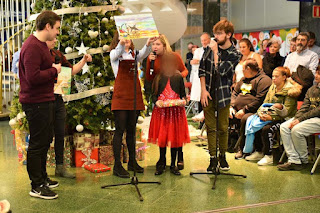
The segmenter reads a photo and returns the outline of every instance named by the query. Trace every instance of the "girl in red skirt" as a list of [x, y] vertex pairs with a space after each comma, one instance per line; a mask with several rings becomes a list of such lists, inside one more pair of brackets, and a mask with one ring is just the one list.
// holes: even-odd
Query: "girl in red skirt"
[[[180, 73], [177, 69], [178, 65], [176, 57], [173, 53], [165, 53], [161, 62], [161, 71], [154, 80], [153, 85], [155, 106], [152, 115], [149, 132], [149, 141], [158, 145], [160, 149], [160, 158], [156, 165], [156, 171], [155, 175], [160, 175], [165, 171], [166, 163], [166, 147], [171, 146], [171, 162], [170, 171], [177, 176], [182, 174], [178, 171], [184, 169], [182, 147], [185, 143], [189, 143], [190, 139], [187, 120], [184, 106], [186, 103], [185, 98], [186, 96], [184, 82]], [[176, 165], [177, 157], [178, 152], [178, 161]]]

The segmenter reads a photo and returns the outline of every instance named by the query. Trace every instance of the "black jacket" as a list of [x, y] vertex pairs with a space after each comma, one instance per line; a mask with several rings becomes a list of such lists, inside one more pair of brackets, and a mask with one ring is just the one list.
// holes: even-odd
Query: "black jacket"
[[273, 70], [277, 67], [282, 66], [283, 58], [278, 52], [275, 57], [273, 57], [269, 54], [271, 53], [267, 53], [265, 57], [263, 59], [263, 69], [266, 75], [267, 75], [271, 78], [272, 78], [272, 74]]

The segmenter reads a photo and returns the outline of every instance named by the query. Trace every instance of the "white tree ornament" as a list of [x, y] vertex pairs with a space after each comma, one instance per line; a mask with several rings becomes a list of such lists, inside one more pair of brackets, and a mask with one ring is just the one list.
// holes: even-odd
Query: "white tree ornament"
[[89, 47], [85, 47], [83, 41], [80, 46], [81, 47], [76, 47], [76, 48], [79, 52], [78, 51], [78, 55], [85, 54], [87, 54], [87, 49], [88, 51]]

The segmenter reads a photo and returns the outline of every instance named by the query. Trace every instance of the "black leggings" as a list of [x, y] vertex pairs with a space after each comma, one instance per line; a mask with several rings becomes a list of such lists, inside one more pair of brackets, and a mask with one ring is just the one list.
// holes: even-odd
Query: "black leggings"
[[[183, 162], [183, 156], [182, 147], [177, 147], [179, 148], [171, 148], [171, 166], [176, 166], [176, 160], [177, 162], [177, 163], [182, 162]], [[160, 155], [159, 163], [165, 165], [166, 165], [166, 153], [167, 147], [159, 147]], [[178, 159], [177, 157], [178, 154]]]
[[138, 116], [140, 114], [139, 110], [135, 115], [133, 110], [116, 110], [114, 111], [115, 123], [115, 129], [116, 127], [115, 134], [113, 140], [113, 150], [114, 154], [115, 164], [121, 164], [120, 156], [121, 154], [122, 140], [124, 132], [126, 131], [126, 141], [128, 149], [129, 155], [129, 162], [133, 162], [135, 159], [134, 160], [135, 152], [135, 144], [134, 137], [136, 129], [136, 125]]
[[277, 134], [280, 130], [281, 121], [274, 121], [266, 125], [260, 130], [261, 132], [261, 139], [263, 147], [262, 150], [263, 151], [265, 155], [271, 155], [272, 153], [272, 149], [275, 141], [275, 137], [277, 137]]

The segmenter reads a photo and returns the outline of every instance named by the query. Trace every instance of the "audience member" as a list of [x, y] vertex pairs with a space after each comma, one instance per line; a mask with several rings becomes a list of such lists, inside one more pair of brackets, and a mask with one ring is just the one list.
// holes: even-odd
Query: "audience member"
[[316, 36], [314, 32], [309, 32], [310, 38], [308, 45], [308, 49], [318, 54], [318, 58], [320, 59], [320, 47], [316, 45]]
[[267, 75], [271, 78], [272, 78], [272, 74], [274, 69], [277, 67], [281, 66], [283, 59], [283, 57], [279, 54], [280, 46], [281, 48], [281, 43], [279, 39], [277, 38], [272, 38], [269, 42], [268, 44], [269, 52], [268, 51], [263, 59], [263, 69], [266, 75]]
[[186, 60], [185, 65], [188, 71], [188, 74], [186, 78], [188, 82], [190, 81], [191, 67], [190, 61], [192, 60], [193, 56], [192, 49], [194, 45], [193, 42], [189, 42], [187, 48], [188, 46], [188, 53], [186, 55]]
[[[190, 82], [192, 82], [192, 87], [191, 91], [190, 100], [200, 102], [201, 94], [201, 85], [199, 75], [199, 67], [200, 61], [202, 57], [205, 50], [210, 43], [210, 35], [207, 33], [203, 33], [200, 38], [202, 46], [203, 47], [198, 48], [194, 51], [193, 58], [191, 61], [192, 69], [190, 77]], [[202, 112], [202, 108], [200, 103], [198, 107], [200, 113], [201, 110]]]
[[[288, 54], [292, 53], [296, 51], [296, 41], [297, 37], [293, 37], [290, 41], [290, 52]], [[288, 55], [286, 55], [283, 59], [281, 66], [284, 66], [285, 61]]]
[[236, 85], [231, 97], [230, 116], [229, 114], [230, 119], [234, 119], [229, 123], [240, 124], [240, 128], [239, 137], [237, 144], [239, 151], [234, 158], [238, 159], [243, 157], [242, 151], [244, 146], [245, 136], [244, 134], [246, 121], [249, 116], [257, 112], [264, 99], [272, 82], [270, 78], [260, 69], [258, 64], [256, 60], [252, 58], [246, 60], [243, 66], [244, 76]]
[[307, 49], [308, 43], [310, 39], [309, 34], [310, 33], [302, 32], [297, 36], [296, 45], [296, 52], [294, 52], [288, 55], [286, 60], [284, 64], [284, 66], [289, 68], [291, 72], [291, 73], [296, 72], [299, 65], [301, 65], [312, 71], [314, 75], [319, 62], [318, 55], [314, 52], [310, 50]]
[[245, 38], [244, 38], [239, 41], [240, 51], [242, 55], [240, 62], [238, 64], [235, 69], [235, 72], [233, 80], [234, 84], [240, 81], [240, 79], [244, 76], [243, 73], [243, 65], [245, 60], [249, 58], [253, 58], [257, 61], [259, 68], [262, 68], [262, 60], [259, 54], [255, 53], [254, 50], [253, 46], [249, 39]]
[[265, 39], [261, 41], [260, 44], [259, 54], [260, 54], [262, 58], [265, 57], [265, 56], [268, 51], [268, 46], [267, 48], [269, 40], [270, 39]]
[[[253, 123], [254, 116], [261, 121], [260, 127], [255, 129], [255, 131], [260, 134], [256, 134], [255, 147], [255, 152], [245, 158], [246, 160], [250, 161], [254, 161], [259, 160], [258, 165], [262, 166], [272, 164], [273, 160], [272, 151], [274, 143], [274, 138], [275, 134], [279, 132], [280, 128], [280, 124], [286, 119], [287, 120], [294, 116], [296, 112], [297, 107], [297, 103], [296, 98], [300, 93], [295, 93], [293, 98], [289, 95], [289, 91], [294, 87], [287, 79], [291, 76], [289, 69], [284, 67], [276, 67], [272, 74], [272, 83], [273, 83], [270, 87], [263, 104], [258, 110], [257, 114], [249, 117], [246, 124], [246, 130], [249, 130], [248, 126]], [[246, 139], [246, 143], [244, 153], [251, 153], [252, 151], [253, 138], [247, 134]], [[266, 105], [273, 105], [270, 107], [266, 107]], [[256, 128], [258, 123], [255, 123]]]
[[284, 147], [288, 157], [288, 162], [282, 165], [279, 165], [278, 168], [280, 171], [295, 170], [302, 170], [308, 162], [308, 153], [306, 137], [315, 133], [320, 132], [320, 66], [318, 66], [316, 71], [315, 78], [316, 85], [312, 86], [307, 92], [303, 103], [300, 109], [293, 118], [280, 125], [280, 132]]

